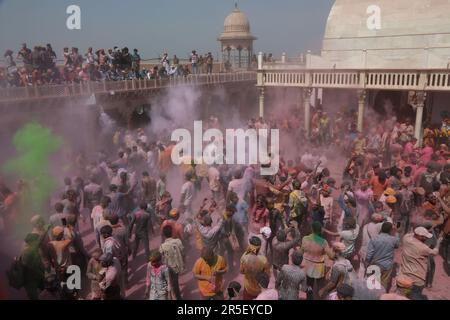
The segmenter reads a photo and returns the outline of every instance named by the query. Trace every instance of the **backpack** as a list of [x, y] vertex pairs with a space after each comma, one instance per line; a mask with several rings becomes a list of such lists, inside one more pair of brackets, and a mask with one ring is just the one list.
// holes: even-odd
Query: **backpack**
[[11, 265], [10, 269], [6, 271], [6, 273], [8, 280], [9, 286], [15, 288], [15, 289], [19, 289], [24, 286], [25, 280], [25, 272], [24, 267], [22, 263], [21, 257], [19, 257], [19, 259], [15, 258]]

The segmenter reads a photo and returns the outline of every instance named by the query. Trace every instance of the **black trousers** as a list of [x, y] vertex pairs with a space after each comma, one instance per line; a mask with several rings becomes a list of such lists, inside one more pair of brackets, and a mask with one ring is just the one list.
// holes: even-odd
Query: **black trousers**
[[179, 274], [169, 267], [169, 274], [173, 292], [177, 300], [182, 300], [181, 293], [179, 285]]
[[121, 300], [120, 287], [121, 286], [115, 285], [107, 288], [104, 292], [103, 299], [106, 300]]
[[435, 264], [435, 260], [433, 256], [429, 256], [428, 259], [428, 265], [426, 277], [426, 285], [427, 287], [431, 287], [432, 286], [435, 272], [436, 265]]
[[441, 243], [440, 252], [442, 256], [444, 259], [444, 267], [450, 265], [450, 234], [446, 234], [448, 235], [445, 235], [443, 240]]
[[219, 251], [220, 255], [224, 256], [226, 252], [227, 256], [227, 261], [228, 267], [231, 271], [233, 269], [234, 265], [234, 252], [233, 247], [229, 239], [230, 238], [226, 238], [219, 241]]
[[412, 300], [428, 300], [427, 296], [422, 293], [424, 287], [423, 286], [419, 286], [413, 285], [412, 290], [411, 288], [411, 293], [409, 298]]
[[133, 251], [133, 260], [136, 256], [139, 248], [140, 241], [144, 242], [143, 243], [146, 258], [146, 262], [149, 259], [150, 255], [149, 245], [149, 241], [148, 237], [145, 236], [143, 237], [136, 235], [135, 238], [134, 246]]
[[318, 294], [320, 289], [322, 289], [325, 285], [325, 278], [318, 278], [320, 279], [311, 278], [307, 276], [307, 286], [312, 288], [312, 290], [308, 290], [307, 293], [307, 300], [320, 300], [319, 294]]

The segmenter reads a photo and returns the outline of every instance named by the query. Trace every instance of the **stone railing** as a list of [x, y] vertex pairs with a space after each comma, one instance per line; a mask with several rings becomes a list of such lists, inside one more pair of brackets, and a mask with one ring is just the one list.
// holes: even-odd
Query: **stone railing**
[[280, 60], [276, 60], [269, 62], [264, 62], [264, 69], [267, 70], [285, 70], [287, 69], [292, 70], [305, 69], [306, 64], [306, 60], [305, 56], [295, 57], [287, 57], [284, 53]]
[[110, 93], [111, 94], [130, 91], [149, 90], [183, 86], [197, 86], [249, 81], [256, 81], [256, 72], [247, 72], [223, 73], [189, 75], [186, 77], [181, 76], [162, 79], [141, 79], [118, 81], [86, 82], [69, 84], [36, 86], [18, 87], [13, 87], [0, 89], [0, 102], [45, 98], [49, 98], [79, 96], [89, 96], [93, 94]]
[[264, 65], [263, 69], [258, 71], [260, 75], [258, 83], [259, 86], [278, 87], [276, 86], [292, 87], [342, 88], [357, 89], [410, 90], [450, 91], [450, 70], [348, 70], [316, 70], [306, 69], [298, 70], [287, 68], [276, 70], [270, 66]]

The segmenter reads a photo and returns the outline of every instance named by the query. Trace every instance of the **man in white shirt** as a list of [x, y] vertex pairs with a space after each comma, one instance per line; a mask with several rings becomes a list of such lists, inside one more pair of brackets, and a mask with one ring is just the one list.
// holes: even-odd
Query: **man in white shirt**
[[333, 210], [334, 198], [331, 196], [332, 188], [322, 189], [320, 196], [320, 203], [323, 208], [325, 213], [324, 220], [327, 223], [332, 224], [332, 218]]
[[244, 201], [245, 199], [246, 194], [248, 191], [248, 183], [242, 177], [243, 173], [241, 169], [237, 169], [234, 173], [233, 176], [233, 180], [229, 182], [228, 188], [228, 192], [232, 191], [236, 193], [239, 199], [239, 201]]
[[93, 65], [95, 62], [95, 56], [93, 52], [93, 48], [91, 47], [89, 47], [87, 53], [85, 55], [86, 59], [86, 63], [90, 65]]
[[361, 278], [365, 273], [365, 261], [367, 254], [367, 250], [370, 240], [379, 234], [383, 223], [383, 216], [378, 213], [374, 213], [371, 217], [371, 222], [363, 226], [362, 235], [362, 242], [361, 247], [359, 252], [360, 260], [360, 265], [359, 274]]
[[220, 173], [218, 169], [217, 169], [215, 165], [213, 165], [209, 167], [208, 172], [208, 179], [209, 185], [212, 195], [213, 198], [216, 202], [220, 200], [220, 193], [221, 189], [220, 178]]
[[139, 128], [138, 131], [138, 138], [142, 143], [146, 144], [148, 140], [147, 135], [146, 137], [145, 133], [142, 128]]
[[146, 149], [147, 153], [146, 158], [147, 156], [147, 162], [149, 169], [150, 172], [154, 174], [158, 165], [159, 154], [159, 150], [156, 145], [155, 143], [151, 143], [149, 147]]
[[193, 74], [197, 74], [198, 72], [198, 56], [195, 50], [193, 50], [190, 59], [192, 68], [192, 72]]
[[301, 163], [306, 167], [309, 169], [313, 169], [314, 167], [314, 163], [315, 157], [310, 153], [306, 153], [302, 155], [301, 159]]
[[180, 208], [184, 214], [185, 219], [193, 218], [192, 217], [192, 203], [194, 196], [195, 188], [193, 182], [191, 181], [193, 177], [193, 172], [190, 170], [185, 173], [185, 183], [182, 185], [181, 190], [180, 204]]
[[55, 213], [49, 217], [49, 222], [52, 228], [58, 226], [62, 227], [64, 226], [63, 221], [63, 219], [67, 219], [68, 215], [68, 214], [63, 213], [64, 209], [64, 205], [62, 203], [58, 202], [54, 205]]
[[99, 284], [100, 287], [103, 293], [103, 300], [121, 300], [121, 265], [118, 259], [112, 256], [112, 254], [106, 253], [108, 254], [103, 254], [100, 258], [101, 263], [104, 268], [100, 273], [104, 275], [103, 279]]
[[100, 229], [105, 225], [110, 225], [109, 221], [104, 218], [108, 216], [108, 212], [104, 212], [108, 208], [110, 201], [111, 201], [109, 197], [105, 196], [101, 199], [101, 200], [99, 205], [95, 206], [92, 211], [91, 213], [91, 217], [93, 225], [93, 227], [96, 237], [97, 243], [99, 247], [102, 247], [102, 241], [103, 243], [100, 233]]
[[162, 199], [163, 195], [166, 191], [166, 176], [164, 173], [160, 173], [159, 178], [156, 184], [157, 201], [159, 201]]
[[95, 178], [91, 177], [88, 184], [84, 187], [85, 201], [89, 209], [93, 209], [93, 207], [99, 204], [103, 193], [102, 188], [97, 182]]

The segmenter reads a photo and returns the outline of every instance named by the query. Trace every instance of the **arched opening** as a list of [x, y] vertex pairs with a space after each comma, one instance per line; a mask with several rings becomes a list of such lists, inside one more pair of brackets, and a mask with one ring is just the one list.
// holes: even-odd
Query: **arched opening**
[[379, 91], [375, 96], [373, 107], [374, 111], [380, 115], [384, 117], [391, 116], [395, 116], [400, 121], [404, 121], [408, 119], [415, 119], [415, 113], [412, 107], [408, 104], [407, 100], [403, 95], [404, 93], [400, 91]]
[[151, 105], [149, 104], [143, 104], [136, 107], [131, 116], [130, 123], [131, 127], [134, 128], [144, 127], [151, 123], [151, 119], [149, 113], [151, 109]]

